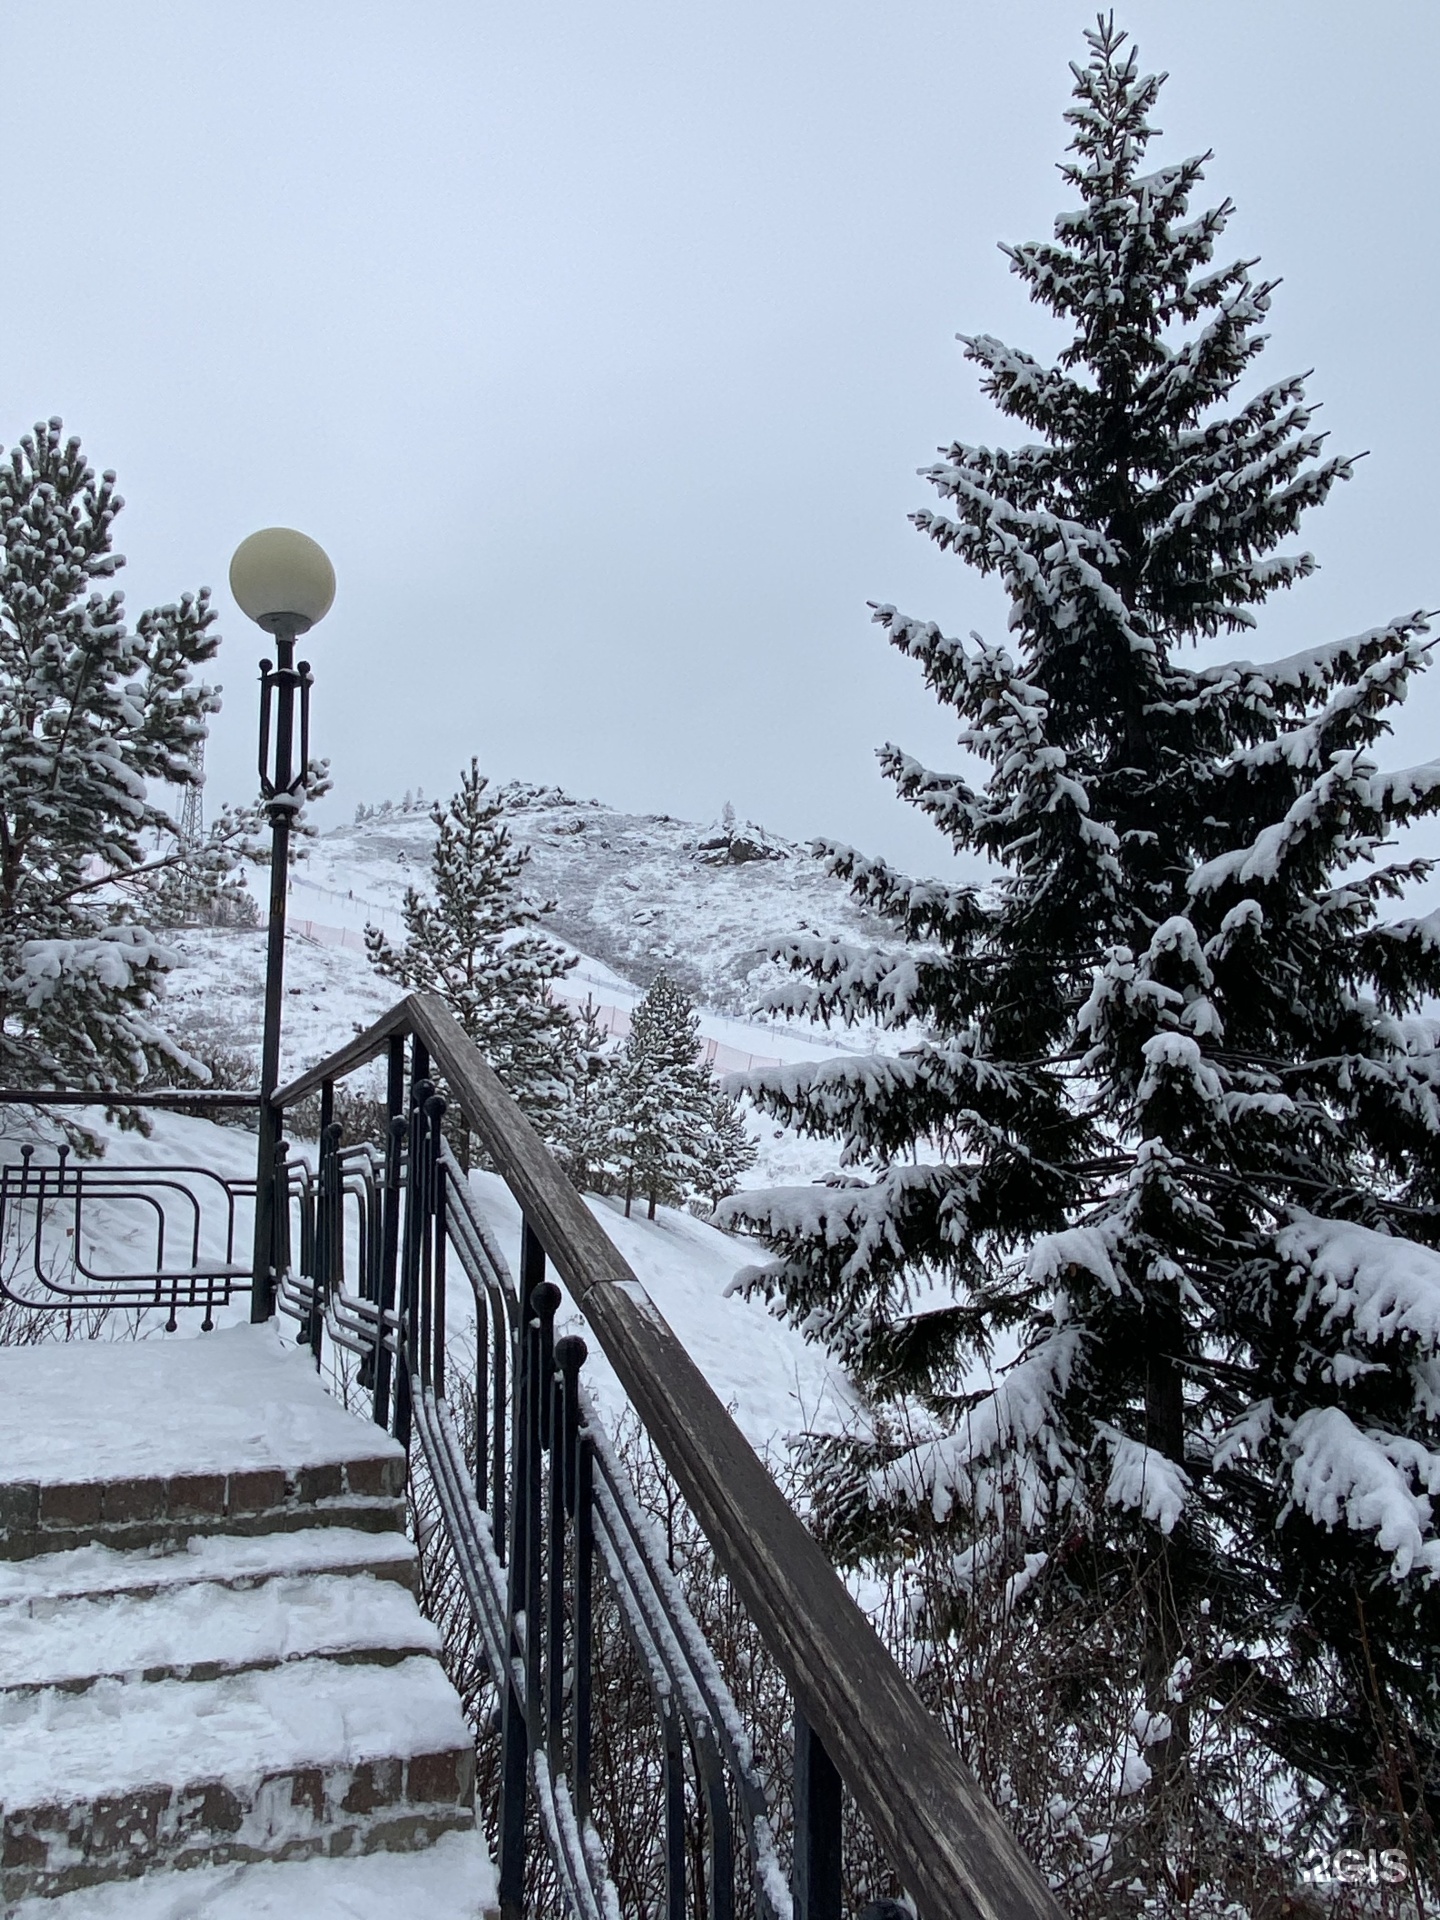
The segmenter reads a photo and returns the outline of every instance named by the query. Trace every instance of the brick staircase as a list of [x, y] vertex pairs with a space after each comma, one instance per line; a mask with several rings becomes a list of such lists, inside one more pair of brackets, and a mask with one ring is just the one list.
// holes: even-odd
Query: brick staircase
[[474, 1754], [459, 1702], [437, 1660], [438, 1636], [414, 1603], [415, 1551], [402, 1532], [404, 1456], [392, 1440], [325, 1394], [302, 1352], [284, 1347], [272, 1329], [241, 1326], [193, 1339], [58, 1344], [0, 1352], [0, 1907], [19, 1920], [227, 1920], [262, 1914], [474, 1920], [493, 1911], [493, 1875], [473, 1818]]

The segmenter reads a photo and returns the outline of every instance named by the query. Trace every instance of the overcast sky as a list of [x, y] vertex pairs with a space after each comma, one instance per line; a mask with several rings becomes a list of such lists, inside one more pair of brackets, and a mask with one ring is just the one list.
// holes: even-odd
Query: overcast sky
[[[308, 644], [317, 672], [315, 739], [336, 775], [329, 820], [412, 785], [448, 792], [464, 759], [637, 809], [709, 820], [725, 802], [791, 836], [831, 833], [925, 871], [943, 865], [935, 833], [888, 794], [872, 753], [887, 738], [943, 766], [952, 728], [868, 619], [866, 600], [892, 600], [953, 630], [1004, 628], [999, 597], [907, 526], [929, 495], [914, 471], [951, 437], [1016, 438], [982, 403], [953, 335], [972, 329], [1047, 348], [1046, 324], [1013, 283], [995, 243], [1044, 236], [1066, 196], [1055, 174], [1070, 76], [1092, 9], [1053, 1], [557, 0], [392, 0], [245, 0], [8, 0], [0, 14], [4, 293], [0, 303], [0, 434], [6, 443], [54, 412], [121, 478], [131, 611], [208, 582], [222, 609], [225, 704], [210, 742], [213, 797], [250, 797], [258, 634], [228, 600], [228, 554], [257, 525], [293, 524], [325, 544], [340, 576], [336, 608]], [[1440, 11], [1433, 0], [1134, 0], [1118, 10], [1148, 66], [1168, 70], [1157, 160], [1214, 148], [1207, 186], [1239, 204], [1229, 238], [1283, 281], [1259, 381], [1308, 367], [1336, 447], [1371, 455], [1306, 532], [1324, 570], [1268, 616], [1255, 650], [1286, 652], [1440, 600], [1434, 527], [1437, 141]], [[1440, 746], [1440, 678], [1416, 696], [1396, 756], [1422, 759]]]

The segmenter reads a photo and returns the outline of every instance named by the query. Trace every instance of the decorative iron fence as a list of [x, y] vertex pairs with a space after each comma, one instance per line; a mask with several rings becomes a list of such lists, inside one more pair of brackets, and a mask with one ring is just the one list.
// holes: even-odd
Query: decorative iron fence
[[[208, 1332], [217, 1309], [251, 1292], [251, 1265], [236, 1263], [237, 1240], [242, 1245], [255, 1195], [255, 1181], [232, 1180], [200, 1166], [123, 1166], [78, 1160], [61, 1144], [50, 1161], [26, 1143], [18, 1160], [0, 1164], [0, 1298], [27, 1312], [64, 1314], [92, 1308], [166, 1312], [166, 1330], [175, 1331], [180, 1310], [199, 1309]], [[118, 1237], [137, 1246], [133, 1271], [100, 1270], [93, 1263], [95, 1245], [114, 1245]]]

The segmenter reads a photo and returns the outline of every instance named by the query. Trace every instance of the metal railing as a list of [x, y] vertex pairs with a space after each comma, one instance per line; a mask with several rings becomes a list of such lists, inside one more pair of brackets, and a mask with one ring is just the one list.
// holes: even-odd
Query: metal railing
[[[714, 1920], [731, 1920], [740, 1886], [762, 1920], [841, 1920], [842, 1784], [924, 1920], [1059, 1920], [1051, 1895], [723, 1406], [481, 1055], [435, 997], [418, 993], [272, 1098], [276, 1116], [319, 1089], [322, 1151], [315, 1172], [276, 1151], [271, 1262], [254, 1291], [254, 1314], [289, 1313], [319, 1358], [325, 1336], [353, 1356], [374, 1417], [422, 1457], [500, 1706], [499, 1877], [503, 1920], [525, 1911], [527, 1823], [535, 1819], [567, 1908], [582, 1920], [618, 1913], [609, 1864], [590, 1816], [597, 1699], [593, 1635], [597, 1569], [649, 1687], [658, 1731], [666, 1916], [679, 1920], [692, 1896]], [[748, 1731], [581, 1382], [586, 1343], [554, 1334], [560, 1291], [546, 1276], [557, 1271], [792, 1695], [794, 1722], [790, 1886], [784, 1884]], [[514, 1277], [443, 1138], [439, 1078], [522, 1209], [519, 1275]], [[386, 1058], [389, 1129], [384, 1147], [344, 1146], [333, 1120], [335, 1082], [380, 1056]], [[687, 1795], [706, 1836], [701, 1886], [686, 1854]]]

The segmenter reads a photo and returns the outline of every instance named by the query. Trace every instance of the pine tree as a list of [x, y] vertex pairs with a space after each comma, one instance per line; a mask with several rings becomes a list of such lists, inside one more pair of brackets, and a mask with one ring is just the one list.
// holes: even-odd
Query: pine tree
[[702, 1165], [696, 1185], [713, 1207], [734, 1193], [741, 1177], [755, 1162], [758, 1150], [751, 1136], [738, 1100], [712, 1084], [710, 1131], [702, 1146]]
[[600, 1010], [589, 994], [574, 1018], [578, 1066], [572, 1098], [565, 1111], [560, 1142], [573, 1182], [582, 1191], [596, 1189], [606, 1192], [615, 1173], [614, 1156], [615, 1134], [614, 1091], [616, 1055], [610, 1032], [600, 1019]]
[[431, 860], [431, 896], [408, 887], [403, 905], [404, 945], [396, 948], [378, 928], [366, 927], [367, 952], [378, 972], [408, 989], [437, 993], [487, 1059], [517, 1103], [547, 1139], [557, 1139], [578, 1069], [574, 1024], [564, 1004], [551, 996], [550, 989], [576, 962], [531, 928], [554, 903], [532, 904], [519, 886], [530, 859], [530, 849], [513, 844], [503, 805], [473, 759], [451, 801], [430, 811], [438, 835]]
[[171, 960], [146, 919], [143, 882], [181, 858], [154, 848], [179, 845], [179, 827], [154, 797], [159, 788], [193, 783], [196, 749], [219, 702], [218, 691], [194, 679], [194, 670], [214, 657], [219, 642], [206, 590], [141, 615], [132, 630], [125, 623], [122, 594], [109, 585], [124, 561], [114, 550], [114, 523], [123, 505], [113, 472], [96, 477], [76, 440], [54, 418], [23, 437], [0, 466], [0, 1080], [13, 1086], [109, 1090], [137, 1086], [151, 1073], [194, 1068], [153, 1019], [158, 985]]
[[1015, 451], [956, 443], [926, 473], [941, 503], [913, 517], [924, 535], [1003, 585], [1011, 639], [960, 641], [884, 605], [875, 617], [961, 723], [960, 744], [989, 768], [982, 786], [885, 748], [884, 771], [958, 851], [995, 869], [985, 886], [918, 882], [845, 848], [828, 848], [832, 869], [897, 930], [901, 950], [875, 953], [807, 938], [784, 949], [796, 975], [777, 1009], [924, 1029], [900, 1055], [754, 1075], [749, 1088], [762, 1109], [842, 1148], [836, 1183], [732, 1201], [728, 1216], [766, 1238], [774, 1256], [747, 1283], [856, 1370], [882, 1408], [922, 1407], [919, 1437], [833, 1455], [829, 1516], [842, 1549], [934, 1529], [963, 1555], [997, 1514], [1009, 1571], [1045, 1566], [1026, 1603], [1083, 1590], [1100, 1609], [1137, 1575], [1144, 1635], [1132, 1672], [1152, 1738], [1138, 1761], [1157, 1789], [1186, 1783], [1189, 1716], [1215, 1711], [1348, 1804], [1440, 1812], [1440, 1538], [1429, 1496], [1440, 1487], [1440, 1049], [1423, 1004], [1440, 991], [1440, 917], [1381, 918], [1430, 863], [1386, 856], [1398, 830], [1440, 808], [1440, 765], [1384, 774], [1373, 754], [1430, 647], [1420, 613], [1267, 665], [1187, 659], [1187, 646], [1251, 630], [1259, 603], [1312, 573], [1312, 556], [1284, 545], [1352, 465], [1325, 452], [1299, 377], [1236, 395], [1261, 348], [1273, 288], [1242, 262], [1212, 265], [1232, 206], [1190, 211], [1206, 157], [1145, 170], [1158, 89], [1104, 18], [1075, 77], [1065, 181], [1080, 204], [1057, 219], [1054, 241], [1007, 248], [1012, 270], [1071, 334], [1053, 365], [983, 334], [962, 339], [988, 396], [1027, 436]]
[[713, 1081], [699, 1058], [699, 1018], [685, 992], [662, 972], [636, 1006], [616, 1071], [612, 1100], [615, 1119], [612, 1137], [623, 1183], [627, 1217], [637, 1192], [646, 1195], [648, 1218], [654, 1219], [658, 1203], [680, 1204], [704, 1183], [706, 1151], [713, 1125]]

